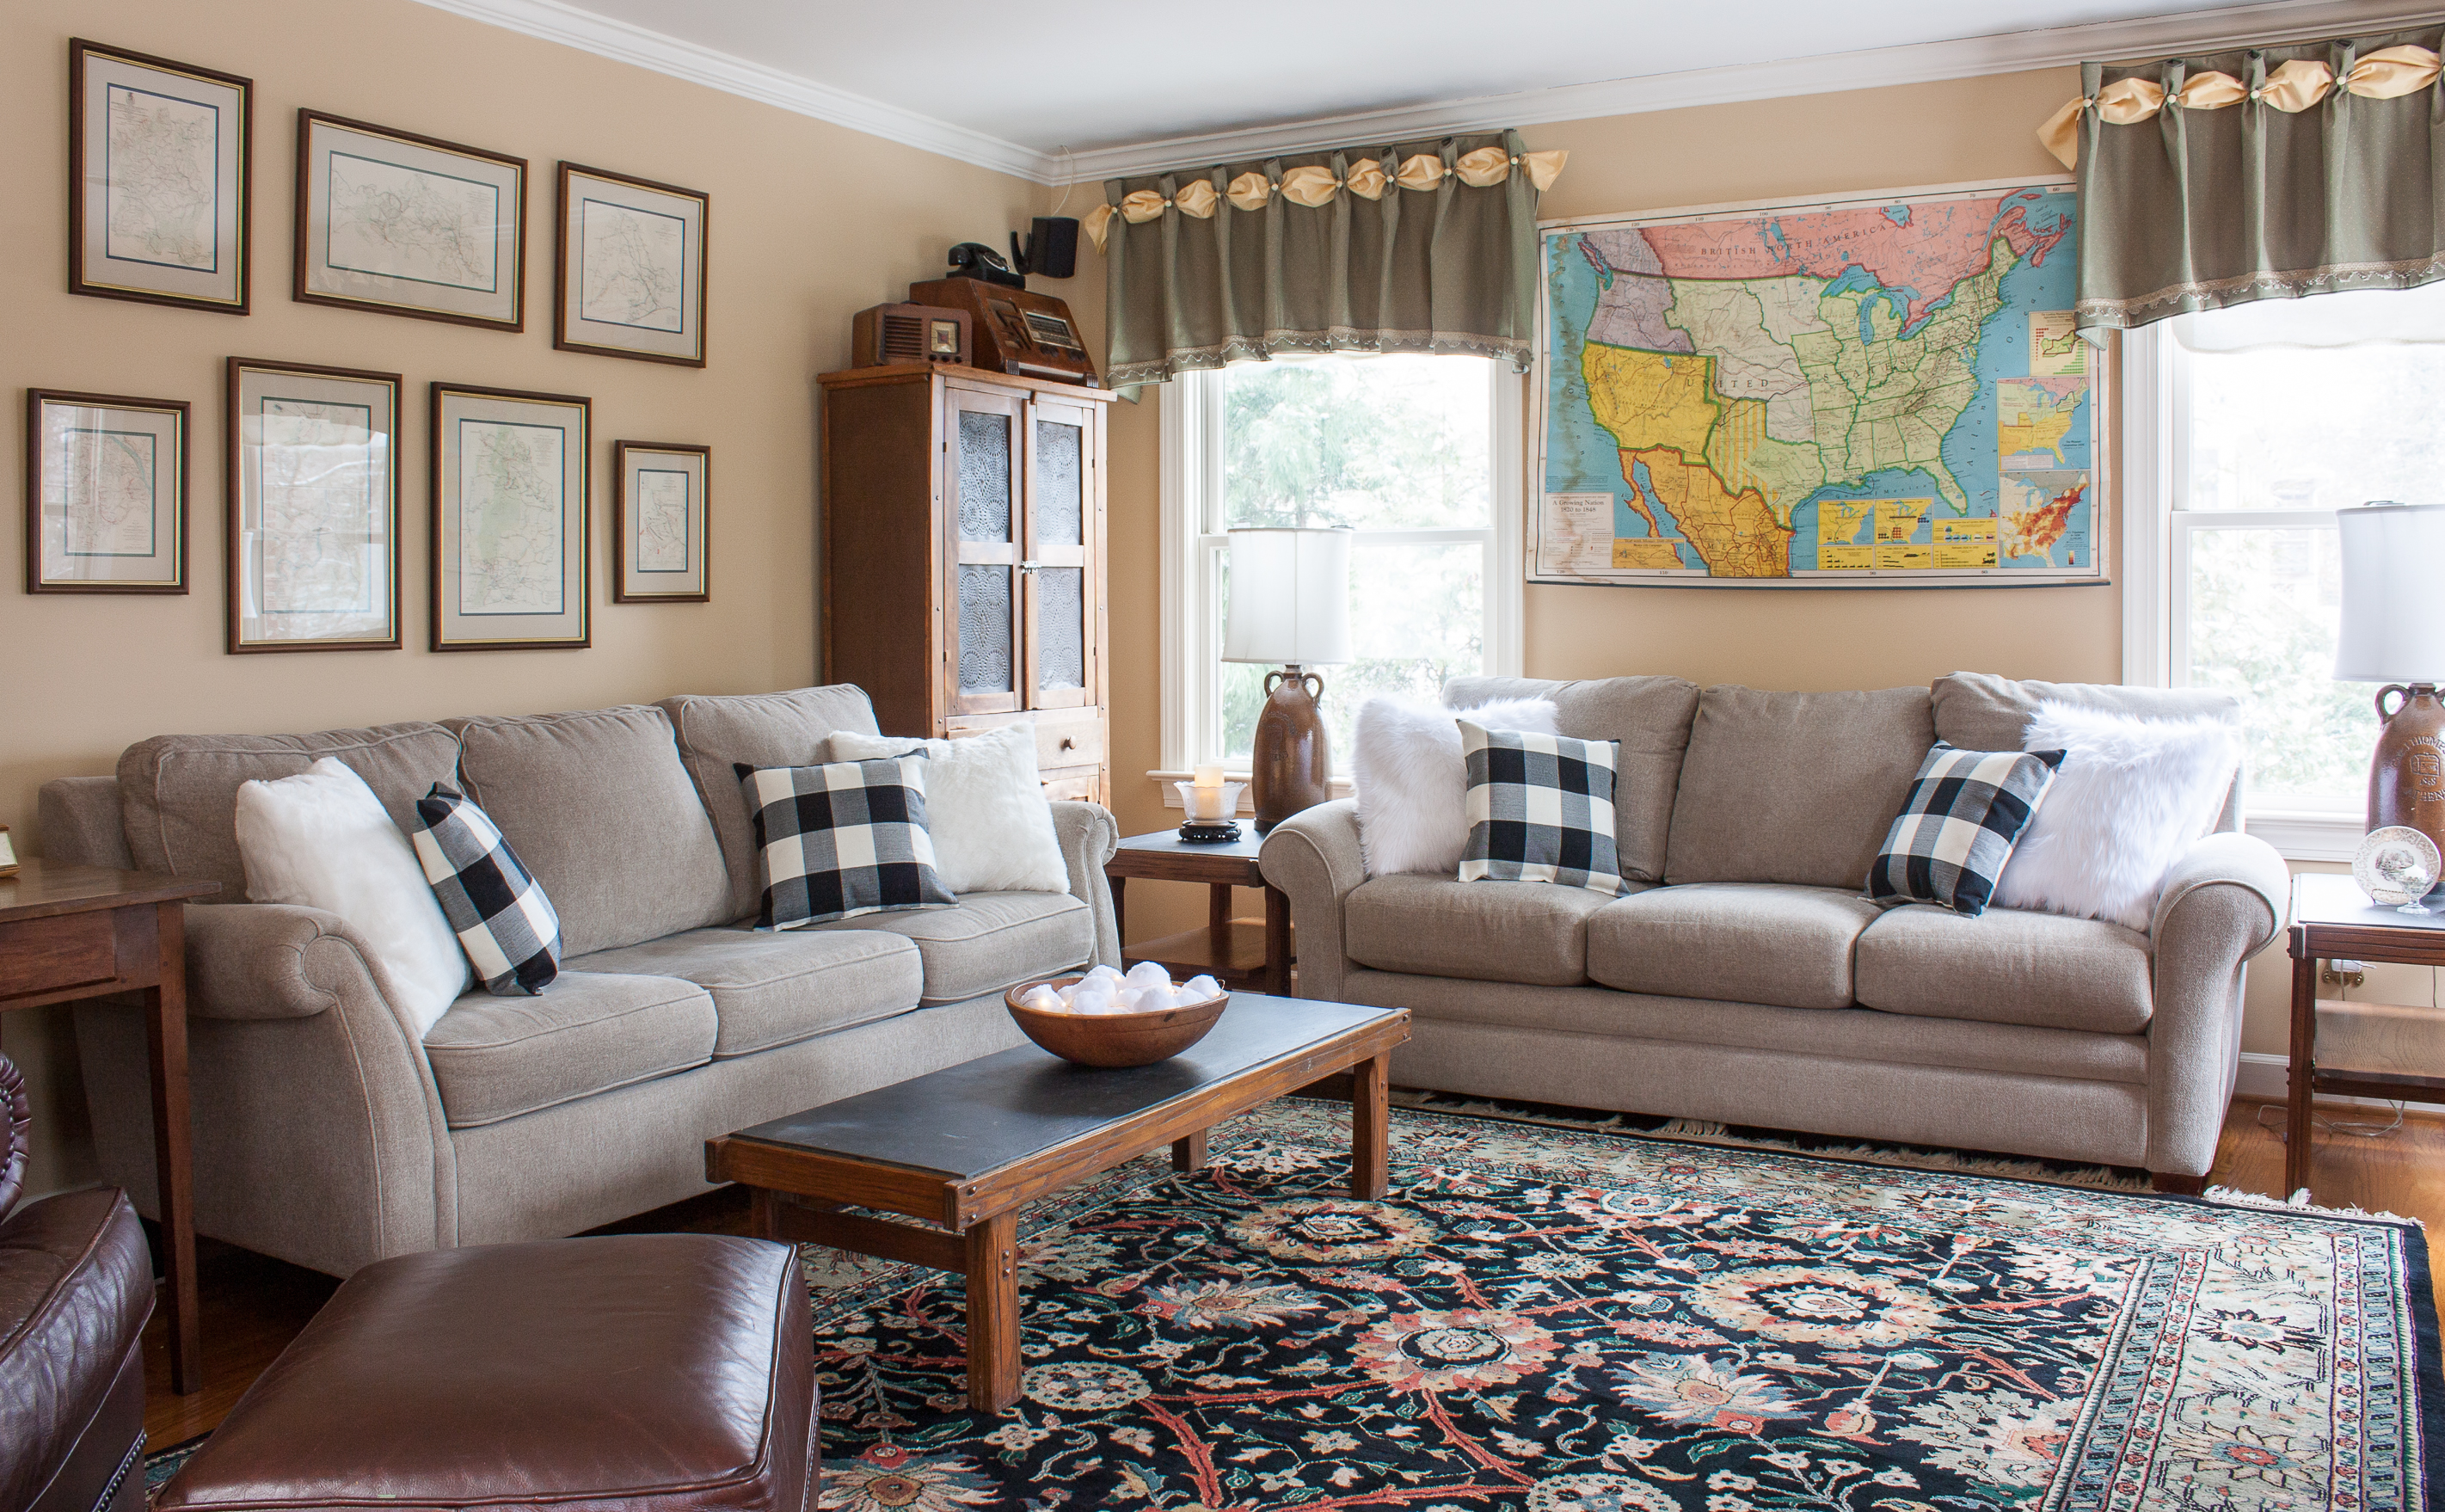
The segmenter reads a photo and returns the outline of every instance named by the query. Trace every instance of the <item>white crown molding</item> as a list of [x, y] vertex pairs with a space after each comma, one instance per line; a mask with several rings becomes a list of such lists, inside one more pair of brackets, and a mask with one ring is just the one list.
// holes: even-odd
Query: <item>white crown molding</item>
[[2151, 57], [2381, 30], [2445, 20], [2445, 9], [2396, 0], [2280, 0], [2160, 16], [1732, 65], [1308, 119], [1300, 121], [1092, 149], [1067, 159], [591, 12], [562, 0], [420, 0], [422, 4], [1039, 183], [1080, 183], [1356, 143], [1375, 143], [1461, 132], [1982, 76], [2078, 64], [2085, 60]]

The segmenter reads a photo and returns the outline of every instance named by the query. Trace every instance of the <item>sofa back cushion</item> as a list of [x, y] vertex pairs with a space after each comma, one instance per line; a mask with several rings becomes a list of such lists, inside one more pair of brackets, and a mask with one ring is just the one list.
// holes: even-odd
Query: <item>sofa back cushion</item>
[[1556, 703], [1556, 733], [1577, 739], [1614, 741], [1617, 745], [1614, 804], [1616, 852], [1622, 876], [1633, 881], [1660, 882], [1666, 873], [1667, 839], [1700, 689], [1693, 683], [1676, 677], [1642, 676], [1598, 680], [1557, 681], [1495, 677], [1458, 677], [1446, 681], [1441, 697], [1447, 707], [1466, 708], [1503, 699], [1546, 699]]
[[414, 806], [435, 783], [454, 781], [459, 749], [457, 735], [441, 724], [421, 721], [297, 735], [156, 737], [128, 747], [117, 765], [121, 812], [130, 859], [139, 869], [219, 882], [223, 890], [210, 902], [241, 903], [246, 899], [245, 874], [234, 832], [237, 788], [249, 780], [284, 778], [305, 773], [319, 757], [336, 757], [362, 777], [403, 833], [414, 821]]
[[565, 957], [622, 946], [729, 921], [729, 880], [710, 819], [679, 756], [670, 720], [658, 706], [634, 705], [600, 710], [522, 717], [488, 717], [454, 721], [460, 737], [462, 791], [487, 812], [551, 900], [562, 924]]
[[678, 749], [714, 826], [728, 874], [729, 910], [725, 923], [757, 914], [761, 893], [752, 816], [733, 763], [760, 767], [797, 767], [822, 763], [824, 743], [833, 733], [845, 731], [872, 737], [880, 733], [867, 694], [853, 684], [837, 684], [759, 695], [672, 697], [659, 702], [675, 729]]
[[1698, 703], [1671, 817], [1666, 874], [1671, 883], [1752, 882], [1859, 889], [1935, 736], [1930, 694], [1916, 686], [1864, 692], [1780, 692], [1721, 684], [1706, 689]]
[[[2052, 700], [2141, 718], [2178, 719], [2209, 718], [2238, 723], [2239, 704], [2231, 695], [2203, 689], [2145, 687], [2005, 679], [1991, 674], [1956, 672], [1936, 680], [1931, 689], [1936, 737], [1963, 749], [1991, 751], [2024, 750], [2024, 732], [2043, 700]], [[2243, 774], [2237, 769], [2215, 829], [2237, 831], [2241, 827]]]

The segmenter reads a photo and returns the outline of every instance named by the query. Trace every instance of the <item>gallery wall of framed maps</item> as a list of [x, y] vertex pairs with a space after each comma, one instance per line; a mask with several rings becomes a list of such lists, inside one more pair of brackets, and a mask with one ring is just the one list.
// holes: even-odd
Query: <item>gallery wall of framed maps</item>
[[1745, 588], [2012, 587], [2109, 583], [2101, 355], [2073, 332], [2075, 193], [2066, 177], [1548, 221], [1540, 225], [1541, 298], [1527, 577], [1535, 583]]

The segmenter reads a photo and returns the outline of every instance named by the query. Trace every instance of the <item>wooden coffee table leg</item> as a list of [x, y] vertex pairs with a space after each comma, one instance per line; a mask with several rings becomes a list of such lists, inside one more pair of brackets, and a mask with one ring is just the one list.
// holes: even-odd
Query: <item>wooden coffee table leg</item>
[[1353, 1199], [1380, 1200], [1388, 1191], [1389, 1097], [1389, 1056], [1388, 1053], [1356, 1062], [1352, 1069], [1352, 1154], [1350, 1191]]
[[1193, 1172], [1204, 1168], [1207, 1162], [1207, 1130], [1202, 1129], [1172, 1143], [1172, 1161], [1175, 1171], [1185, 1173]]
[[202, 1390], [203, 1378], [195, 1243], [186, 1000], [184, 991], [183, 903], [170, 902], [157, 908], [158, 985], [145, 989], [152, 1114], [162, 1241], [165, 1253], [173, 1391], [183, 1395]]
[[969, 1396], [974, 1411], [996, 1413], [1015, 1404], [1018, 1398], [1021, 1362], [1016, 1263], [1015, 1213], [1007, 1212], [983, 1220], [965, 1231]]

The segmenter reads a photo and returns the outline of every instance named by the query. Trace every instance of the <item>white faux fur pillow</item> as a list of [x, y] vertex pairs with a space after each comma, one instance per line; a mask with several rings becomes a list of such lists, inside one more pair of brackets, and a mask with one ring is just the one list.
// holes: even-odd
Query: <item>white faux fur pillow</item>
[[1361, 702], [1356, 714], [1352, 770], [1364, 866], [1369, 876], [1411, 872], [1456, 876], [1469, 829], [1465, 814], [1466, 775], [1457, 720], [1464, 716], [1485, 729], [1556, 734], [1556, 705], [1548, 700], [1499, 700], [1465, 711], [1422, 701], [1377, 696]]
[[2068, 754], [1999, 878], [1993, 900], [1999, 905], [2105, 920], [2143, 932], [2149, 928], [2165, 876], [2190, 844], [2212, 828], [2242, 757], [2241, 735], [2235, 726], [2214, 719], [2152, 719], [2051, 700], [2043, 702], [2025, 732], [2025, 750], [2063, 750]]
[[954, 894], [991, 891], [1068, 892], [1071, 882], [1039, 778], [1034, 728], [1021, 723], [956, 740], [875, 737], [842, 731], [829, 737], [830, 761], [878, 760], [922, 751], [927, 755], [925, 780], [928, 834], [935, 851], [937, 879]]

